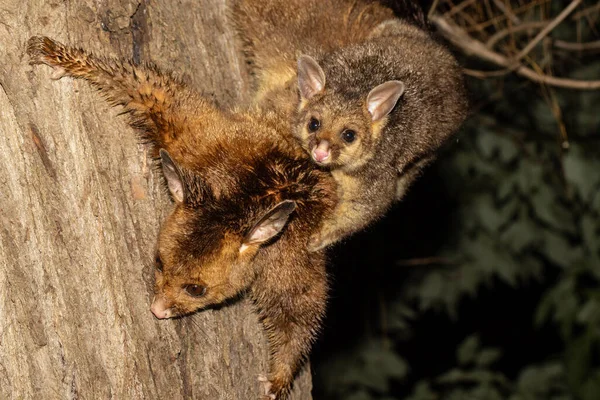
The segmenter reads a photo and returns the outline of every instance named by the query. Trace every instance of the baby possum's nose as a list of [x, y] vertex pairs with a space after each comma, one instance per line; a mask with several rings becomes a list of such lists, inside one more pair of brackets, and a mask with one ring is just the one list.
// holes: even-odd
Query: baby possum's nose
[[155, 296], [152, 304], [150, 309], [153, 314], [159, 319], [170, 318], [172, 313], [171, 309], [167, 308], [167, 304], [162, 296]]
[[327, 163], [330, 159], [331, 151], [329, 146], [329, 142], [326, 140], [321, 140], [318, 145], [313, 148], [312, 152], [312, 156], [314, 160], [320, 163]]

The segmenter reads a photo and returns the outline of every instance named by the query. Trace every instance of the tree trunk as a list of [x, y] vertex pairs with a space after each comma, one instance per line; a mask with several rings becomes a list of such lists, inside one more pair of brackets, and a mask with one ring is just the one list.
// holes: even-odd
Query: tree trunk
[[[0, 200], [0, 399], [107, 399], [259, 399], [261, 388], [256, 376], [267, 371], [267, 349], [264, 334], [250, 303], [246, 300], [179, 319], [159, 321], [148, 311], [153, 295], [153, 253], [159, 224], [172, 206], [142, 146], [137, 144], [134, 131], [85, 82], [68, 79], [50, 81], [50, 68], [28, 65], [25, 47], [28, 37], [41, 34], [104, 55], [158, 63], [160, 67], [184, 73], [193, 86], [222, 106], [240, 101], [249, 90], [235, 36], [226, 17], [225, 0], [135, 2], [126, 0], [34, 1], [0, 0]], [[307, 367], [295, 383], [294, 399], [310, 399], [310, 374]]]

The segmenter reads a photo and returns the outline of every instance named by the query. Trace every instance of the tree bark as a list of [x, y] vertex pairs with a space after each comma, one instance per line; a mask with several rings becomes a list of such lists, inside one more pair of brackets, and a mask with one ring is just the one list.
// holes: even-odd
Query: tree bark
[[[232, 105], [248, 96], [248, 86], [235, 36], [226, 17], [226, 0], [172, 1], [83, 0], [66, 2], [57, 0], [33, 1], [0, 0], [0, 281], [0, 399], [259, 399], [261, 387], [256, 377], [267, 372], [267, 350], [265, 336], [248, 300], [174, 320], [159, 321], [148, 311], [153, 295], [153, 253], [159, 224], [172, 206], [142, 146], [136, 143], [135, 132], [86, 83], [69, 79], [50, 81], [51, 70], [43, 66], [30, 66], [25, 52], [26, 40], [33, 35], [45, 35], [102, 55], [154, 62], [165, 69], [182, 72], [193, 86], [222, 106]], [[307, 367], [296, 382], [292, 399], [310, 399], [310, 374]]]

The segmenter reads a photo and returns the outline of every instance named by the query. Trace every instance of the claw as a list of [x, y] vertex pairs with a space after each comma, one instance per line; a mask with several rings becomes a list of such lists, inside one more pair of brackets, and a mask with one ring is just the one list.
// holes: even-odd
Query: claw
[[55, 66], [54, 68], [53, 66], [53, 71], [51, 75], [51, 79], [54, 80], [58, 80], [60, 79], [67, 74], [67, 72], [64, 68]]
[[261, 374], [262, 375], [259, 375], [257, 379], [262, 384], [263, 388], [263, 395], [270, 399], [271, 399], [275, 400], [276, 398], [275, 394], [271, 393], [271, 390], [272, 384], [266, 376]]

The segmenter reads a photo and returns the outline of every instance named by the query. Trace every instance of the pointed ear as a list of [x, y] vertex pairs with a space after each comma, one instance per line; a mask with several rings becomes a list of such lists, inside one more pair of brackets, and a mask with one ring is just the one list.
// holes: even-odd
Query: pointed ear
[[280, 233], [287, 222], [291, 213], [296, 209], [296, 202], [290, 200], [286, 200], [281, 202], [265, 213], [253, 227], [246, 236], [240, 249], [240, 253], [250, 246], [250, 245], [263, 243]]
[[184, 184], [181, 176], [181, 172], [179, 168], [171, 158], [167, 151], [161, 148], [159, 152], [160, 156], [162, 165], [162, 170], [169, 190], [174, 200], [178, 203], [182, 203], [185, 198], [184, 191]]
[[311, 57], [307, 55], [301, 55], [298, 60], [298, 84], [300, 93], [303, 99], [309, 99], [323, 90], [325, 85], [325, 75], [322, 69], [316, 61]]
[[380, 120], [390, 113], [404, 92], [405, 88], [404, 84], [400, 81], [387, 81], [371, 90], [367, 97], [367, 108], [372, 117], [373, 122]]

